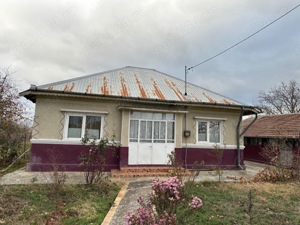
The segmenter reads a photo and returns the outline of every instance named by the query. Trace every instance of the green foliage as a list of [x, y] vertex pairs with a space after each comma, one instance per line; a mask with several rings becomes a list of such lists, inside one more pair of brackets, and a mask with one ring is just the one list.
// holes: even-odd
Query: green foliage
[[199, 195], [203, 201], [204, 204], [200, 211], [197, 211], [187, 217], [185, 224], [194, 224], [215, 225], [224, 224], [228, 225], [235, 224], [245, 225], [254, 224], [267, 225], [272, 224], [276, 225], [287, 224], [300, 224], [299, 209], [299, 199], [300, 195], [299, 190], [299, 183], [290, 184], [252, 183], [244, 184], [238, 183], [200, 182], [193, 186], [191, 190], [193, 195]]
[[94, 224], [101, 224], [112, 204], [120, 188], [116, 183], [104, 182], [102, 184], [92, 185], [66, 185], [61, 189], [59, 190], [58, 197], [53, 198], [52, 191], [49, 185], [26, 185], [0, 186], [0, 220], [2, 224], [46, 224], [46, 221], [53, 221], [53, 224], [80, 224], [84, 225], [93, 223]]
[[187, 216], [192, 213], [200, 209], [203, 205], [202, 200], [197, 197], [191, 196], [187, 193], [185, 189], [185, 185], [176, 177], [171, 177], [166, 180], [161, 181], [158, 179], [153, 179], [151, 185], [152, 191], [149, 195], [149, 199], [145, 201], [141, 196], [137, 200], [141, 207], [137, 209], [137, 214], [135, 214], [131, 211], [127, 213], [125, 217], [127, 224], [136, 225], [148, 225], [152, 224], [163, 225], [174, 225], [185, 224]]

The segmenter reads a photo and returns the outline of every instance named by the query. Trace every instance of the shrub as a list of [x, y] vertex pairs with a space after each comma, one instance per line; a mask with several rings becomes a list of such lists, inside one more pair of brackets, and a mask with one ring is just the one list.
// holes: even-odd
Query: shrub
[[86, 184], [89, 184], [98, 183], [102, 182], [105, 177], [105, 152], [109, 144], [112, 150], [113, 150], [118, 147], [118, 146], [114, 140], [114, 134], [112, 140], [110, 141], [106, 138], [101, 139], [98, 143], [95, 139], [91, 140], [86, 135], [81, 141], [82, 145], [84, 145], [84, 146], [88, 145], [89, 149], [88, 151], [83, 151], [80, 156], [80, 161], [83, 166], [85, 171], [84, 176], [85, 176]]
[[154, 179], [151, 186], [152, 190], [150, 194], [149, 200], [145, 201], [141, 196], [137, 200], [141, 207], [137, 209], [137, 215], [132, 212], [128, 212], [125, 218], [127, 222], [127, 225], [154, 225], [172, 225], [183, 224], [185, 219], [188, 214], [199, 209], [203, 206], [202, 200], [197, 197], [191, 197], [184, 189], [184, 184], [176, 177], [171, 177], [164, 181], [159, 181], [159, 179]]

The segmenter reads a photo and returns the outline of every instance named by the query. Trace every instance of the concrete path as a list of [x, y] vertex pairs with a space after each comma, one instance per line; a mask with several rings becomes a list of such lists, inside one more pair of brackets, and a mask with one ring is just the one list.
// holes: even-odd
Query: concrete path
[[[151, 182], [153, 178], [130, 178], [126, 179], [122, 178], [113, 178], [112, 181], [120, 181], [126, 184], [124, 188], [120, 192], [113, 206], [102, 224], [105, 225], [122, 225], [126, 223], [124, 217], [128, 211], [135, 211], [139, 206], [137, 199], [139, 196], [146, 197], [151, 190]], [[26, 184], [35, 183], [52, 183], [51, 173], [43, 172], [45, 173], [37, 172], [27, 172], [23, 169], [10, 173], [0, 178], [0, 185]], [[246, 170], [236, 170], [224, 171], [221, 177], [221, 181], [233, 181], [242, 177], [247, 179], [251, 179], [256, 173], [264, 169], [266, 165], [257, 163], [249, 162], [245, 162], [246, 166]], [[67, 178], [66, 183], [71, 184], [85, 184], [83, 173], [79, 172], [64, 172], [67, 174]], [[218, 181], [218, 176], [215, 171], [201, 171], [199, 175], [196, 180], [199, 181]], [[164, 178], [160, 178], [160, 180], [166, 179], [165, 176]]]

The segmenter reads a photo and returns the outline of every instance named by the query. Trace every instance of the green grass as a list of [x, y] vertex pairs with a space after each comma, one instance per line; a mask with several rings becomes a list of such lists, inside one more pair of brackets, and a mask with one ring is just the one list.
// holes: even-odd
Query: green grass
[[[296, 225], [300, 224], [300, 184], [298, 183], [275, 184], [265, 183], [246, 184], [234, 183], [220, 183], [202, 182], [192, 187], [192, 194], [201, 198], [204, 204], [204, 205], [200, 210], [190, 214], [189, 216], [185, 218], [185, 224], [205, 224], [209, 225], [234, 224], [244, 225], [249, 224], [270, 225], [268, 224], [276, 225], [289, 224]], [[250, 189], [252, 194], [252, 199], [251, 201], [253, 205], [251, 212], [249, 212], [249, 203], [250, 205], [249, 194]], [[250, 224], [250, 217], [252, 217], [252, 221]]]
[[40, 185], [34, 184], [26, 185], [0, 186], [0, 224], [46, 224], [47, 219], [58, 215], [58, 220], [65, 224], [80, 224], [84, 225], [89, 224], [101, 224], [112, 204], [120, 188], [119, 186], [113, 183], [106, 183], [102, 185], [64, 185], [62, 189], [58, 193], [54, 193], [51, 185]]

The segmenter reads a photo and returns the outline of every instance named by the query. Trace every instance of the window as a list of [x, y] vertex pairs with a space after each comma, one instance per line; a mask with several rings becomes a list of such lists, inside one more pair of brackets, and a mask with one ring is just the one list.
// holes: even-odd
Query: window
[[175, 126], [175, 115], [172, 113], [161, 113], [143, 112], [131, 111], [130, 126], [130, 135], [129, 140], [130, 142], [151, 143], [174, 143], [175, 131], [174, 132]]
[[222, 142], [221, 141], [221, 121], [198, 121], [198, 133], [197, 131], [198, 138], [198, 142], [218, 143]]
[[73, 114], [68, 114], [66, 118], [66, 121], [65, 138], [69, 138], [71, 139], [75, 138], [79, 139], [87, 135], [88, 138], [93, 139], [100, 139], [101, 135], [101, 128], [102, 116], [98, 115], [93, 115]]

